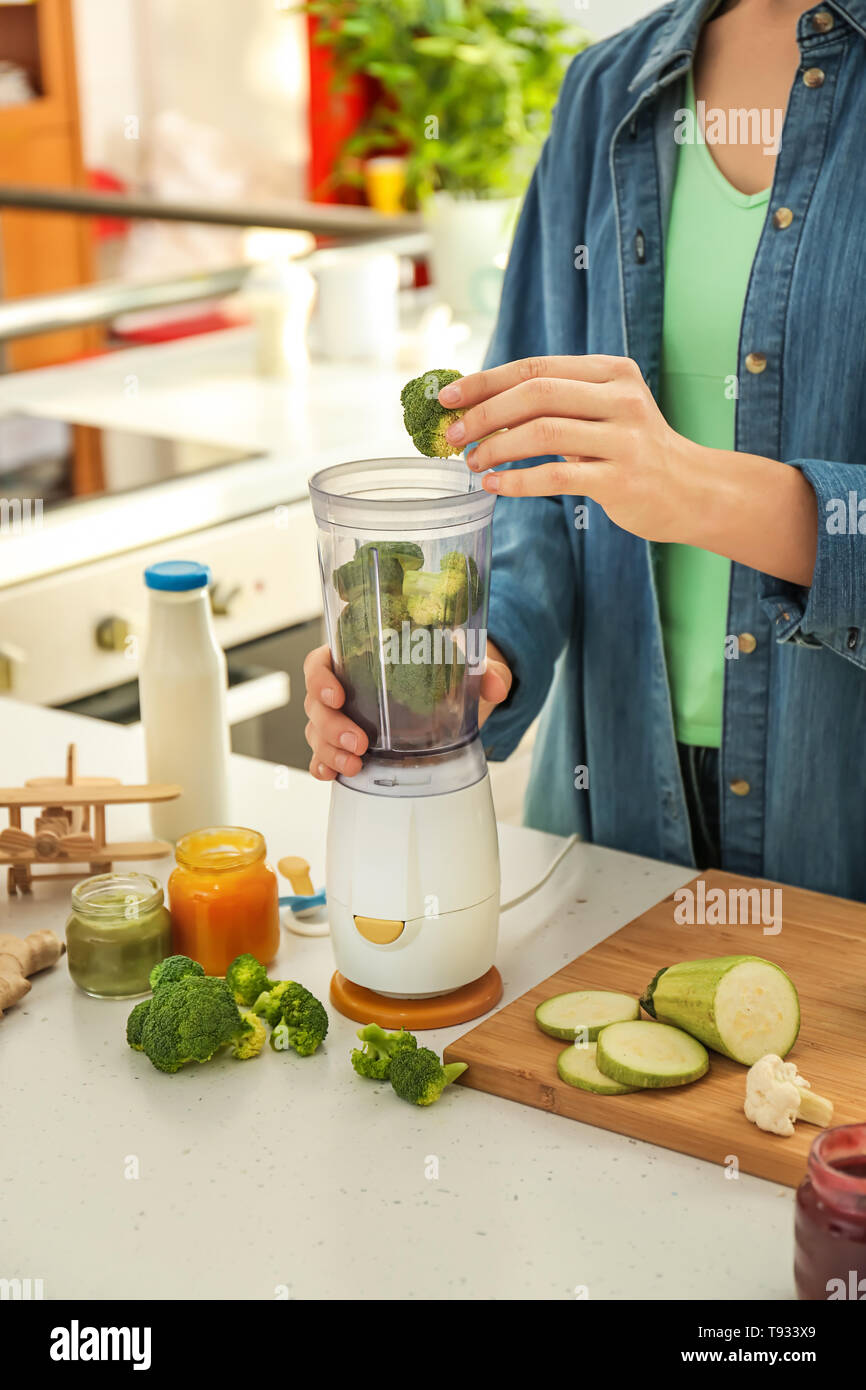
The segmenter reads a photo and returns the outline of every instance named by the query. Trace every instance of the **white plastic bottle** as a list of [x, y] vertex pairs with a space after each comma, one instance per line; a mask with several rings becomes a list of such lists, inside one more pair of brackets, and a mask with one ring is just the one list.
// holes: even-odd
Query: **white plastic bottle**
[[227, 672], [225, 657], [214, 634], [208, 592], [211, 577], [209, 567], [191, 561], [170, 561], [149, 566], [144, 575], [149, 594], [149, 630], [139, 672], [140, 705], [145, 737], [149, 782], [177, 782], [184, 788], [179, 799], [151, 805], [151, 822], [154, 836], [173, 842], [193, 829], [231, 824], [228, 781], [229, 733], [226, 705]]

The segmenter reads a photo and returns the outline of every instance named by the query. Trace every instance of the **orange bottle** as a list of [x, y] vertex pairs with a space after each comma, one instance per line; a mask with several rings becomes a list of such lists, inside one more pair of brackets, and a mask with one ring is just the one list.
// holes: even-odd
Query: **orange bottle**
[[235, 956], [249, 951], [265, 966], [273, 962], [279, 948], [280, 937], [277, 875], [265, 859], [266, 847], [262, 834], [242, 827], [216, 827], [194, 831], [181, 838], [176, 845], [177, 866], [172, 872], [168, 885], [172, 927], [172, 951], [186, 955], [202, 964], [207, 974], [222, 976]]

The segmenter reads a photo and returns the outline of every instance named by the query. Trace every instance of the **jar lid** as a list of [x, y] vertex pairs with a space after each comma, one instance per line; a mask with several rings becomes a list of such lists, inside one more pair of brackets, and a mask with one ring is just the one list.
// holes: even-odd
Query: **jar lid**
[[212, 578], [211, 571], [207, 565], [192, 561], [182, 560], [159, 562], [146, 568], [144, 572], [145, 584], [148, 589], [173, 592], [181, 592], [209, 586]]

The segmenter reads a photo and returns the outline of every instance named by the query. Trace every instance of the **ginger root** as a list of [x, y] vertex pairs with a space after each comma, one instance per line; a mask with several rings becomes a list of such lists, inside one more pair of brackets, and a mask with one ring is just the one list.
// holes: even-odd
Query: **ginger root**
[[30, 981], [21, 972], [20, 964], [14, 957], [7, 955], [0, 955], [0, 1018], [2, 1018], [4, 1010], [19, 1002], [31, 989]]
[[0, 1018], [5, 1010], [18, 1002], [30, 991], [31, 985], [28, 976], [56, 963], [65, 950], [65, 943], [53, 932], [47, 929], [31, 933], [26, 937], [20, 938], [8, 933], [0, 933]]
[[8, 933], [0, 933], [0, 955], [8, 955], [13, 957], [19, 962], [22, 975], [29, 976], [55, 963], [65, 951], [65, 943], [53, 932], [47, 929], [31, 933], [23, 939]]

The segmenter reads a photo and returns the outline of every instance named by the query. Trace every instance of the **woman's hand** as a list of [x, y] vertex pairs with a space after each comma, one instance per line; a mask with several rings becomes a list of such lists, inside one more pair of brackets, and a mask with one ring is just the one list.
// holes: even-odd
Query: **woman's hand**
[[618, 525], [648, 540], [683, 540], [690, 530], [689, 518], [709, 489], [710, 477], [704, 450], [669, 428], [635, 362], [625, 357], [564, 356], [528, 358], [465, 377], [443, 388], [438, 397], [444, 406], [466, 408], [462, 419], [447, 431], [448, 440], [461, 447], [481, 440], [466, 456], [469, 468], [482, 472], [503, 463], [548, 454], [561, 455], [566, 460], [487, 475], [483, 487], [506, 496], [577, 495], [593, 498]]
[[[331, 781], [339, 774], [351, 777], [361, 771], [362, 756], [367, 750], [369, 741], [363, 730], [340, 711], [345, 701], [345, 693], [333, 670], [331, 655], [328, 646], [322, 646], [310, 652], [304, 663], [306, 690], [304, 709], [308, 717], [304, 735], [313, 752], [309, 769], [318, 780]], [[488, 717], [493, 708], [507, 696], [512, 683], [512, 674], [503, 656], [492, 642], [488, 641], [486, 669], [482, 678], [479, 711], [479, 726]]]
[[466, 408], [464, 416], [447, 430], [447, 438], [459, 448], [479, 440], [466, 459], [470, 468], [481, 472], [502, 463], [553, 454], [566, 460], [486, 475], [483, 487], [506, 496], [577, 495], [595, 500], [618, 526], [646, 540], [691, 544], [800, 586], [811, 585], [816, 556], [818, 515], [815, 492], [798, 467], [762, 456], [700, 446], [676, 433], [665, 421], [635, 362], [627, 358], [600, 356], [532, 357], [468, 376], [446, 386], [438, 394], [443, 406]]

